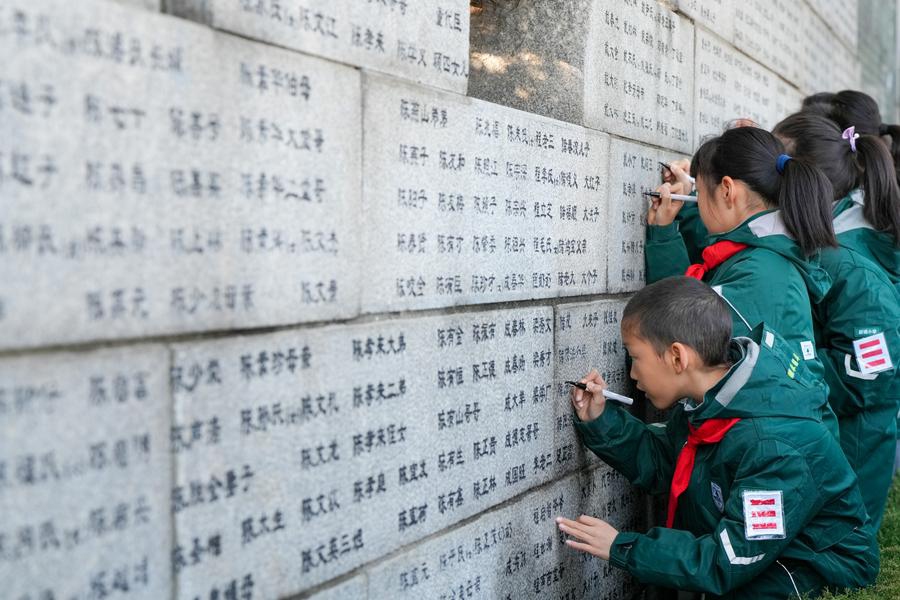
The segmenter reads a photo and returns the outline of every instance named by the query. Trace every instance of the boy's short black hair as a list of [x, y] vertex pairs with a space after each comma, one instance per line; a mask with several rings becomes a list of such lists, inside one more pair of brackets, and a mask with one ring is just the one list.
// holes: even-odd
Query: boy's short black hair
[[730, 309], [722, 298], [706, 284], [696, 279], [682, 276], [667, 278], [647, 286], [636, 293], [630, 300], [624, 310], [622, 328], [649, 342], [660, 356], [676, 341], [693, 348], [708, 367], [727, 363], [729, 345], [732, 335], [732, 321]]

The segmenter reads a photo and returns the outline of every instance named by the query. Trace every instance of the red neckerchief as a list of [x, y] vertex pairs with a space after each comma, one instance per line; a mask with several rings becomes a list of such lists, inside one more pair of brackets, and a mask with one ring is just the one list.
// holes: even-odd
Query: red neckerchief
[[703, 264], [693, 264], [686, 270], [685, 275], [702, 281], [707, 272], [715, 268], [739, 252], [749, 247], [748, 245], [726, 240], [722, 240], [711, 245], [705, 248], [702, 252]]
[[676, 465], [670, 489], [666, 527], [672, 528], [679, 497], [688, 487], [693, 469], [698, 445], [718, 443], [732, 427], [739, 422], [740, 418], [730, 419], [710, 419], [701, 424], [699, 428], [695, 428], [689, 423], [689, 435], [677, 458]]

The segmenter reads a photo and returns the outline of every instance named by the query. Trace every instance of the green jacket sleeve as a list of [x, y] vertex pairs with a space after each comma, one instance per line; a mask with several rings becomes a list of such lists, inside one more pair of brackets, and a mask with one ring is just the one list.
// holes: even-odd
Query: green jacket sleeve
[[683, 275], [691, 263], [677, 221], [665, 226], [647, 225], [647, 238], [645, 247], [646, 279], [648, 284], [655, 282], [670, 276]]
[[[900, 354], [900, 337], [897, 326], [900, 313], [900, 302], [893, 287], [885, 277], [862, 266], [845, 263], [842, 269], [833, 276], [834, 285], [825, 300], [814, 307], [821, 335], [817, 341], [819, 355], [825, 367], [825, 378], [830, 390], [829, 401], [838, 416], [852, 415], [866, 409], [895, 407], [898, 399], [897, 364]], [[890, 370], [868, 375], [862, 373], [856, 359], [853, 342], [874, 333], [882, 333], [895, 366]]]
[[[677, 424], [683, 421], [675, 415], [681, 414], [679, 407], [667, 423], [646, 424], [612, 403], [608, 403], [602, 415], [593, 421], [583, 422], [576, 418], [575, 426], [585, 446], [638, 487], [652, 493], [663, 493], [668, 491], [674, 469], [674, 463], [681, 446], [676, 440], [677, 430], [685, 428]], [[681, 436], [682, 444], [686, 436], [684, 432]]]
[[[696, 536], [688, 531], [657, 527], [644, 534], [629, 532], [619, 534], [613, 543], [610, 559], [611, 563], [628, 571], [643, 583], [722, 595], [749, 582], [775, 561], [790, 542], [821, 509], [823, 501], [805, 458], [783, 441], [765, 440], [742, 458], [721, 519], [712, 534]], [[754, 510], [743, 496], [748, 492], [778, 498], [780, 503], [764, 506], [784, 517], [781, 529], [769, 529], [767, 534], [747, 529], [747, 523], [754, 520]]]
[[707, 245], [708, 232], [700, 217], [698, 203], [686, 203], [678, 213], [675, 220], [678, 224], [679, 230], [683, 238], [688, 256], [691, 263], [698, 263], [702, 262], [702, 251]]

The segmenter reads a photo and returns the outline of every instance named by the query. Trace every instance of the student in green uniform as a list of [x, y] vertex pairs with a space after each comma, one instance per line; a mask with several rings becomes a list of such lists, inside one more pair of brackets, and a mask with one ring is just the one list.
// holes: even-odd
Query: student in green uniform
[[[786, 155], [782, 144], [769, 132], [753, 127], [730, 129], [701, 145], [691, 162], [691, 175], [695, 177], [699, 214], [709, 234], [702, 264], [690, 265], [683, 237], [674, 221], [684, 203], [671, 200], [668, 183], [659, 188], [662, 198], [651, 206], [648, 216], [648, 233], [645, 249], [646, 270], [648, 284], [668, 276], [685, 274], [704, 280], [725, 299], [732, 309], [735, 335], [745, 335], [761, 322], [765, 322], [784, 337], [817, 377], [824, 377], [824, 367], [816, 353], [811, 304], [822, 300], [831, 286], [831, 279], [813, 257], [821, 248], [836, 246], [830, 210], [831, 185], [825, 174], [813, 165]], [[833, 432], [837, 434], [836, 418], [826, 415]]]
[[[883, 154], [876, 159], [878, 168], [866, 169], [862, 177], [857, 173], [842, 173], [843, 181], [839, 187], [846, 192], [834, 207], [836, 232], [842, 244], [850, 246], [881, 266], [892, 281], [900, 288], [900, 238], [896, 223], [899, 200], [891, 191], [880, 167], [883, 163]], [[893, 163], [893, 170], [900, 181], [900, 126], [882, 123], [878, 105], [875, 100], [866, 94], [853, 90], [844, 90], [835, 94], [810, 96], [804, 100], [802, 113], [823, 114], [836, 123], [840, 131], [852, 127], [855, 134], [863, 136], [861, 144], [865, 147], [873, 138], [883, 142]], [[827, 111], [821, 111], [815, 97], [826, 98]], [[864, 159], [860, 154], [856, 159], [856, 165], [863, 165]], [[878, 196], [872, 197], [876, 188], [882, 189]], [[807, 110], [807, 106], [817, 106], [812, 110]]]
[[[813, 307], [818, 352], [824, 364], [830, 404], [838, 417], [841, 446], [860, 480], [860, 487], [869, 513], [878, 528], [892, 479], [896, 442], [896, 418], [900, 400], [900, 378], [896, 361], [900, 358], [900, 296], [883, 270], [871, 258], [875, 246], [864, 245], [859, 253], [861, 235], [850, 235], [844, 228], [847, 203], [854, 205], [860, 228], [884, 238], [893, 246], [900, 237], [900, 190], [893, 175], [893, 164], [885, 145], [877, 137], [857, 135], [851, 127], [842, 132], [836, 123], [819, 115], [801, 112], [788, 117], [775, 126], [773, 133], [784, 143], [790, 155], [812, 161], [828, 175], [834, 189], [835, 226], [840, 247], [822, 250], [821, 263], [833, 280], [833, 285], [823, 301]], [[864, 206], [847, 199], [852, 195], [863, 198], [863, 190], [867, 200]]]
[[734, 599], [783, 598], [820, 593], [825, 589], [857, 588], [873, 583], [879, 568], [878, 546], [853, 473], [840, 447], [821, 421], [821, 407], [827, 403], [823, 384], [811, 375], [793, 347], [765, 324], [759, 324], [745, 337], [732, 338], [730, 309], [708, 286], [688, 277], [672, 277], [640, 290], [626, 305], [621, 325], [622, 339], [632, 360], [631, 375], [657, 409], [673, 408], [667, 423], [645, 424], [618, 406], [603, 401], [604, 381], [595, 370], [582, 379], [587, 391], [573, 389], [572, 402], [577, 417], [576, 426], [584, 445], [639, 487], [650, 492], [669, 493], [668, 526], [651, 528], [646, 534], [620, 532], [602, 520], [583, 515], [575, 521], [560, 517], [556, 520], [570, 547], [604, 558], [644, 583]]

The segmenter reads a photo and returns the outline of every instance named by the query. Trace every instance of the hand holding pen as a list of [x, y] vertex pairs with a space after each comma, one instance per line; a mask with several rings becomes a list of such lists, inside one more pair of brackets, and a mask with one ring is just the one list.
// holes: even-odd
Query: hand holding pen
[[[634, 401], [632, 398], [613, 392], [607, 389], [603, 389], [601, 393], [607, 399], [616, 401], [626, 405], [632, 405]], [[581, 390], [587, 390], [587, 384], [573, 381], [565, 381], [564, 383], [575, 387]]]
[[[683, 206], [685, 201], [686, 196], [672, 194], [672, 184], [666, 183], [658, 187], [656, 192], [644, 193], [651, 197], [651, 204], [648, 211], [648, 224], [658, 226], [666, 226], [672, 223]], [[695, 200], [692, 196], [690, 200]]]
[[[596, 369], [592, 369], [587, 375], [578, 382], [565, 382], [573, 385], [571, 399], [573, 406], [580, 420], [585, 421], [590, 421], [599, 417], [605, 409], [606, 399], [604, 392], [608, 386]], [[621, 398], [626, 397], [615, 394]]]

